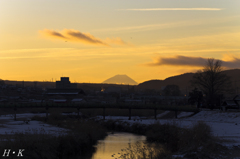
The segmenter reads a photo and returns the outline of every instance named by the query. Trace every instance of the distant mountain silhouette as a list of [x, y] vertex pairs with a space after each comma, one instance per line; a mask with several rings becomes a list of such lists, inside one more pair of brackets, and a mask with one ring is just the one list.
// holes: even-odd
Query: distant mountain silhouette
[[[192, 88], [190, 80], [191, 81], [194, 74], [195, 73], [185, 73], [183, 74], [166, 78], [165, 80], [151, 80], [141, 83], [137, 86], [137, 90], [144, 90], [149, 89], [160, 90], [164, 88], [165, 86], [169, 85], [174, 84], [179, 86], [182, 92], [186, 92], [191, 90]], [[240, 89], [240, 69], [234, 69], [230, 70], [227, 70], [223, 71], [225, 74], [229, 76], [233, 86], [235, 87], [239, 87]]]
[[126, 84], [133, 85], [137, 85], [138, 83], [126, 75], [116, 75], [112, 77], [102, 82], [102, 83], [115, 84]]

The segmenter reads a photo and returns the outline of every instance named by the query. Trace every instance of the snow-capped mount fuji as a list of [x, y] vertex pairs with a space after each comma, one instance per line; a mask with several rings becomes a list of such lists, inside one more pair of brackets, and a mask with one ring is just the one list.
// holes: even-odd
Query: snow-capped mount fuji
[[102, 83], [113, 84], [122, 84], [129, 85], [127, 84], [132, 85], [138, 85], [138, 83], [126, 75], [116, 75], [112, 77], [102, 82]]

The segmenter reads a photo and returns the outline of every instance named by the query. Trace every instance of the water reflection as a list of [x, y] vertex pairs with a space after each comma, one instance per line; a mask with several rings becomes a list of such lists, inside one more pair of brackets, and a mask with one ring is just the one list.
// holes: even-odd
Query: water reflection
[[[139, 141], [145, 141], [146, 139], [146, 137], [144, 136], [136, 135], [129, 133], [115, 133], [113, 134], [109, 134], [104, 140], [100, 140], [96, 146], [96, 152], [93, 154], [92, 159], [115, 159], [121, 151], [121, 149], [123, 149], [127, 148], [129, 143], [132, 144], [133, 144]], [[113, 156], [111, 155], [116, 154]]]

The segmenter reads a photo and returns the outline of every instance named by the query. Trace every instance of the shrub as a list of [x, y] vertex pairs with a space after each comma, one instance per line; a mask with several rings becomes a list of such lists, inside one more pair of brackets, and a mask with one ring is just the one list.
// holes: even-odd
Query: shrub
[[146, 132], [147, 140], [151, 142], [158, 142], [164, 144], [166, 148], [167, 149], [174, 152], [178, 150], [179, 137], [179, 133], [180, 133], [182, 129], [177, 127], [176, 125], [166, 124], [160, 125], [162, 124], [156, 123], [158, 124], [152, 124], [148, 131]]
[[211, 127], [203, 122], [197, 122], [197, 123], [193, 125], [193, 127], [188, 129], [184, 129], [184, 130], [181, 134], [179, 142], [180, 146], [179, 149], [184, 150], [189, 150], [187, 149], [195, 150], [195, 151], [201, 147], [203, 147], [207, 145], [208, 144], [212, 143], [214, 140], [214, 138], [211, 132]]
[[128, 148], [122, 149], [120, 153], [118, 153], [118, 156], [114, 156], [114, 157], [118, 157], [120, 159], [157, 159], [166, 157], [168, 154], [168, 152], [163, 149], [162, 145], [156, 144], [151, 144], [142, 142], [138, 142], [134, 144], [130, 144], [129, 142]]

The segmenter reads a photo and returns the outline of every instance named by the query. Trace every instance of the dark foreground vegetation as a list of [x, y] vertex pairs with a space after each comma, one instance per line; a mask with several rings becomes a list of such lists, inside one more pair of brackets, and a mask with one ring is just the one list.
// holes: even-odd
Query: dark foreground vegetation
[[[52, 135], [47, 133], [43, 130], [30, 130], [26, 132], [12, 134], [7, 134], [1, 137], [2, 140], [0, 144], [0, 152], [4, 152], [4, 149], [8, 149], [17, 150], [20, 148], [26, 150], [23, 152], [24, 158], [31, 159], [66, 159], [77, 158], [86, 159], [91, 158], [91, 156], [95, 150], [94, 146], [97, 142], [97, 141], [104, 138], [107, 134], [107, 130], [102, 126], [93, 121], [80, 120], [76, 120], [76, 117], [72, 116], [64, 116], [57, 113], [52, 113], [46, 122], [44, 117], [33, 117], [32, 120], [39, 120], [55, 126], [65, 128], [69, 130], [67, 133], [63, 132], [59, 134]], [[9, 158], [20, 158], [11, 154]]]
[[[48, 134], [43, 130], [29, 130], [29, 132], [21, 133], [16, 133], [13, 135], [7, 134], [1, 137], [3, 139], [0, 144], [1, 152], [5, 149], [16, 149], [23, 148], [27, 151], [24, 152], [24, 158], [45, 159], [58, 159], [73, 158], [90, 159], [95, 150], [94, 146], [97, 142], [97, 140], [102, 139], [106, 136], [109, 131], [125, 132], [129, 132], [137, 134], [146, 135], [148, 143], [138, 143], [135, 145], [131, 145], [127, 148], [122, 150], [117, 158], [128, 159], [153, 159], [172, 158], [172, 155], [177, 154], [183, 154], [184, 158], [195, 159], [213, 159], [220, 155], [226, 148], [217, 143], [217, 139], [212, 136], [210, 127], [201, 121], [190, 128], [181, 128], [174, 124], [163, 124], [157, 123], [149, 125], [145, 125], [137, 123], [131, 124], [124, 122], [111, 120], [81, 119], [77, 119], [77, 117], [72, 115], [67, 116], [56, 112], [50, 114], [48, 119], [46, 122], [45, 117], [40, 117], [36, 116], [31, 119], [45, 122], [52, 125], [68, 129], [69, 133], [63, 132], [59, 135], [52, 135]], [[10, 156], [9, 158], [14, 158], [14, 156]]]

